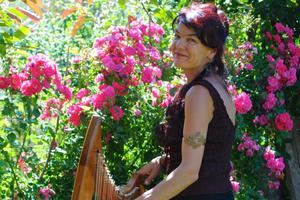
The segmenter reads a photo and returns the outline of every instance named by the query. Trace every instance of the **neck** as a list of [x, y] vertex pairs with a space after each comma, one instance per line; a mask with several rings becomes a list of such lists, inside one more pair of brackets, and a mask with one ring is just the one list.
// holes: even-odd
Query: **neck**
[[192, 71], [187, 71], [189, 70], [184, 71], [184, 73], [187, 79], [187, 84], [188, 84], [196, 78], [199, 74], [203, 72], [204, 69], [202, 68], [203, 69]]

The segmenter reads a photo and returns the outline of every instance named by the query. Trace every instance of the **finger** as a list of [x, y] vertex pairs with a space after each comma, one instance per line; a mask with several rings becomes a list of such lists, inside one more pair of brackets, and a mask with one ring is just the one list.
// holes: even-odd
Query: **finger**
[[145, 180], [144, 183], [145, 185], [149, 185], [153, 180], [155, 178], [155, 174], [154, 173], [150, 174]]

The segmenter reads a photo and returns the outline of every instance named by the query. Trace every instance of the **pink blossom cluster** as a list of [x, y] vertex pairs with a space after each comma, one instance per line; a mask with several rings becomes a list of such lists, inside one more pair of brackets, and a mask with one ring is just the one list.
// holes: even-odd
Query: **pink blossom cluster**
[[248, 133], [244, 133], [241, 140], [242, 140], [242, 143], [238, 145], [238, 151], [244, 151], [245, 149], [246, 153], [245, 151], [246, 156], [251, 157], [253, 157], [254, 152], [259, 150], [260, 148], [260, 147], [254, 140], [253, 141], [251, 137], [246, 134]]
[[239, 73], [242, 69], [253, 70], [253, 66], [251, 63], [253, 59], [255, 53], [256, 55], [258, 52], [256, 47], [248, 41], [248, 42], [245, 43], [239, 46], [233, 53], [234, 58], [238, 60], [239, 66], [236, 70], [236, 73], [239, 74]]
[[236, 85], [228, 83], [227, 86], [228, 84], [227, 89], [230, 93], [231, 95], [236, 96], [238, 93], [236, 89]]
[[142, 113], [143, 112], [139, 109], [135, 109], [134, 111], [134, 115], [137, 117], [139, 117]]
[[276, 105], [277, 99], [274, 93], [268, 93], [265, 101], [262, 106], [263, 106], [264, 109], [268, 111], [269, 110], [270, 110]]
[[92, 102], [95, 108], [100, 109], [100, 110], [104, 108], [108, 108], [108, 109], [114, 105], [115, 103], [116, 91], [114, 87], [109, 85], [103, 84], [104, 85], [100, 85], [99, 88], [100, 92], [97, 94], [93, 95], [92, 100]]
[[49, 119], [57, 117], [62, 108], [64, 101], [56, 98], [50, 98], [46, 103], [45, 108], [44, 106], [43, 114], [40, 116], [42, 120]]
[[275, 124], [276, 128], [280, 131], [291, 131], [293, 127], [293, 121], [290, 116], [289, 113], [282, 113], [278, 114], [275, 118]]
[[119, 120], [124, 116], [124, 112], [119, 106], [115, 105], [113, 106], [109, 109], [109, 110], [114, 120], [118, 121]]
[[79, 56], [74, 56], [73, 58], [72, 56], [71, 63], [76, 64], [80, 63], [80, 61], [81, 63], [83, 59]]
[[27, 165], [24, 159], [26, 156], [27, 155], [26, 152], [22, 152], [20, 158], [18, 160], [17, 164], [18, 166], [25, 175], [26, 175], [32, 171], [32, 168]]
[[234, 96], [234, 101], [236, 109], [236, 111], [240, 114], [245, 114], [251, 110], [252, 106], [252, 102], [250, 98], [249, 94], [248, 94], [245, 92], [241, 92], [241, 93]]
[[69, 121], [72, 125], [76, 126], [80, 125], [80, 116], [83, 110], [83, 109], [79, 104], [76, 104], [72, 105], [68, 107], [68, 111], [67, 111], [70, 116]]
[[271, 67], [275, 70], [273, 76], [268, 77], [268, 84], [266, 88], [269, 92], [274, 92], [281, 89], [284, 86], [291, 86], [295, 84], [297, 80], [296, 72], [300, 67], [300, 48], [295, 45], [293, 41], [293, 30], [286, 26], [280, 23], [276, 23], [275, 26], [277, 33], [273, 35], [269, 32], [265, 33], [268, 39], [274, 43], [270, 46], [276, 51], [277, 60], [271, 55], [267, 55], [267, 59], [269, 62]]
[[46, 188], [40, 188], [39, 192], [39, 196], [42, 197], [46, 198], [45, 199], [45, 200], [49, 200], [51, 196], [55, 195], [56, 194], [54, 190], [49, 187], [44, 187]]
[[144, 66], [147, 62], [151, 61], [152, 65], [142, 70], [142, 80], [145, 84], [154, 81], [155, 81], [155, 77], [160, 78], [161, 76], [161, 71], [155, 62], [161, 59], [161, 54], [155, 47], [151, 45], [147, 47], [145, 44], [145, 36], [152, 38], [157, 44], [160, 37], [165, 33], [161, 26], [160, 26], [151, 22], [150, 26], [142, 23], [141, 21], [134, 21], [130, 23], [130, 28], [120, 27], [115, 27], [111, 28], [110, 32], [111, 34], [95, 40], [94, 45], [96, 52], [97, 57], [99, 58], [110, 74], [112, 73], [116, 73], [121, 76], [125, 79], [129, 78], [134, 73], [136, 65]]
[[71, 100], [72, 96], [71, 90], [66, 86], [62, 84], [61, 78], [59, 72], [58, 74], [56, 63], [50, 60], [43, 54], [36, 54], [28, 58], [28, 62], [24, 70], [19, 74], [16, 69], [12, 67], [10, 69], [10, 73], [9, 77], [0, 76], [0, 89], [5, 89], [10, 86], [15, 90], [20, 90], [24, 96], [31, 96], [37, 94], [43, 90], [41, 89], [49, 89], [53, 82], [56, 86], [57, 90], [62, 93], [67, 100]]
[[[144, 83], [150, 84], [155, 83], [161, 78], [162, 74], [161, 70], [157, 63], [161, 58], [161, 54], [153, 45], [146, 45], [148, 38], [158, 44], [160, 37], [165, 33], [162, 27], [154, 23], [144, 24], [140, 21], [136, 20], [130, 22], [129, 28], [120, 26], [116, 27], [112, 27], [109, 31], [110, 34], [101, 38], [97, 38], [94, 43], [95, 54], [97, 59], [102, 63], [104, 67], [95, 78], [95, 82], [99, 83], [99, 91], [95, 94], [90, 94], [90, 91], [86, 89], [81, 89], [76, 96], [76, 99], [81, 103], [76, 103], [68, 108], [68, 112], [70, 115], [70, 122], [76, 126], [80, 124], [80, 115], [83, 111], [82, 106], [92, 106], [100, 110], [104, 109], [109, 111], [114, 120], [119, 120], [124, 116], [124, 112], [121, 107], [116, 104], [116, 100], [118, 96], [124, 96], [128, 94], [130, 86], [136, 87], [139, 83], [139, 79]], [[136, 73], [136, 68], [142, 65], [141, 73]], [[138, 109], [134, 113], [137, 117], [142, 113]], [[78, 59], [74, 59], [74, 63], [79, 63]], [[136, 74], [140, 77], [141, 78], [137, 78]]]
[[[171, 103], [173, 99], [173, 97], [170, 93], [171, 90], [176, 89], [177, 89], [178, 92], [178, 90], [182, 85], [183, 84], [174, 85], [169, 82], [163, 81], [158, 81], [157, 84], [160, 88], [162, 88], [166, 89], [165, 94], [166, 92], [166, 96], [165, 97], [159, 105], [160, 107], [164, 108], [168, 107]], [[155, 104], [156, 106], [156, 101]]]
[[283, 157], [275, 158], [275, 151], [271, 150], [271, 147], [269, 146], [268, 145], [265, 149], [264, 155], [263, 156], [267, 163], [266, 162], [266, 167], [271, 171], [268, 173], [268, 177], [269, 176], [275, 175], [276, 181], [269, 181], [268, 186], [271, 189], [278, 189], [280, 185], [280, 183], [278, 180], [282, 178], [283, 174], [283, 169], [284, 171], [285, 166], [284, 162]]
[[254, 120], [253, 121], [254, 124], [258, 124], [262, 126], [266, 125], [267, 123], [268, 125], [269, 120], [267, 116], [265, 114], [261, 114], [263, 115], [256, 116]]
[[87, 89], [80, 89], [75, 97], [80, 101], [68, 107], [68, 111], [67, 111], [70, 116], [69, 121], [72, 125], [77, 126], [81, 125], [80, 124], [80, 117], [81, 115], [84, 111], [83, 107], [88, 107], [92, 105], [93, 103], [93, 97], [88, 96], [90, 93], [91, 92]]
[[237, 181], [235, 181], [233, 176], [230, 176], [230, 180], [233, 191], [234, 192], [236, 193], [239, 192], [240, 188], [240, 183]]

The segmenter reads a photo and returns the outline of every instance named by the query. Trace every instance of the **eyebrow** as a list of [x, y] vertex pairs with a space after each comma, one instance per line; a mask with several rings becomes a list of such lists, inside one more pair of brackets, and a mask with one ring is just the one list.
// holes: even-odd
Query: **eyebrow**
[[[191, 34], [188, 34], [188, 36], [193, 36], [197, 37], [197, 34], [193, 34], [195, 33]], [[179, 34], [181, 33], [177, 30], [174, 31]]]

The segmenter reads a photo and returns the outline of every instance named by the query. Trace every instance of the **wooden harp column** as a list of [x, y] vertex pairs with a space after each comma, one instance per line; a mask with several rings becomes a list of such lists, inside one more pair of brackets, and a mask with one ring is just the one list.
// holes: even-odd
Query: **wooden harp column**
[[72, 200], [131, 200], [136, 198], [144, 192], [142, 185], [143, 177], [135, 173], [132, 178], [128, 182], [126, 186], [121, 187], [117, 187], [114, 183], [109, 174], [109, 170], [106, 168], [102, 154], [101, 137], [101, 120], [100, 116], [93, 116], [89, 124], [85, 137], [76, 174], [74, 185], [73, 189]]

